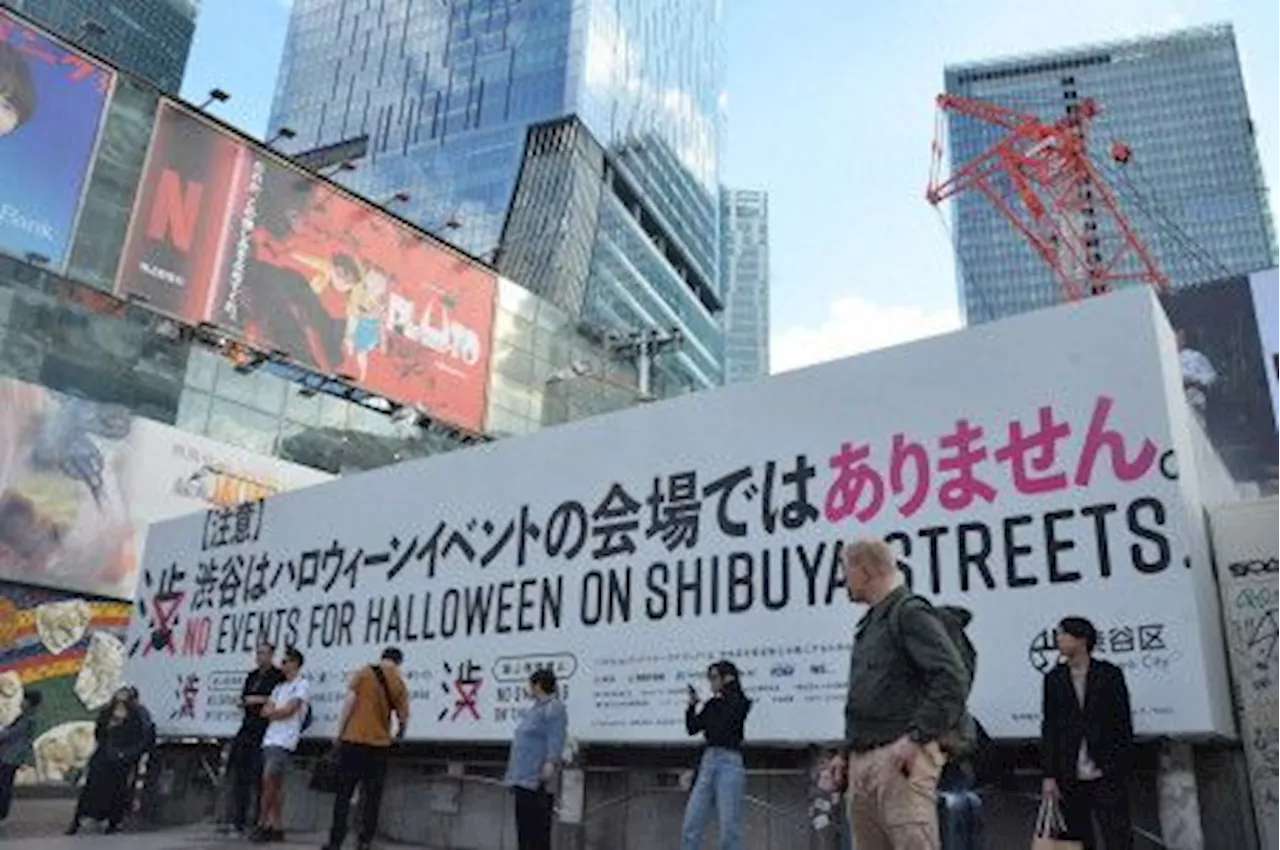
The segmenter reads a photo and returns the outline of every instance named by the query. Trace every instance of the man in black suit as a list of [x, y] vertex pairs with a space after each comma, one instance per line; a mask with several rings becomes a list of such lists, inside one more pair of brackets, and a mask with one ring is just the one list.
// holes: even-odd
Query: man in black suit
[[1056, 630], [1057, 646], [1064, 660], [1044, 677], [1042, 709], [1042, 744], [1043, 792], [1046, 798], [1060, 800], [1069, 839], [1083, 842], [1085, 850], [1097, 848], [1093, 822], [1095, 816], [1106, 850], [1130, 850], [1133, 846], [1127, 782], [1131, 764], [1134, 737], [1129, 695], [1123, 672], [1117, 665], [1091, 657], [1098, 638], [1094, 625], [1082, 617], [1065, 617]]

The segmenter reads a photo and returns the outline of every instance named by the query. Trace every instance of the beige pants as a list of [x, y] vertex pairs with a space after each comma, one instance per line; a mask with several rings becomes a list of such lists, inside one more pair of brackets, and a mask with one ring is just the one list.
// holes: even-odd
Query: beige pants
[[924, 747], [906, 777], [893, 763], [888, 747], [850, 756], [848, 794], [849, 817], [856, 850], [940, 850], [936, 795], [937, 783], [946, 759], [935, 742]]

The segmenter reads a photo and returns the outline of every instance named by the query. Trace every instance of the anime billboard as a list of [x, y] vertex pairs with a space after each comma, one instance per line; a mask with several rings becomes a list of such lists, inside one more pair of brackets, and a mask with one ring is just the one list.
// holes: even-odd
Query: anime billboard
[[257, 455], [130, 414], [124, 407], [83, 400], [15, 380], [0, 379], [0, 579], [120, 599], [133, 598], [145, 530], [151, 522], [218, 505], [226, 507], [330, 479], [330, 475], [269, 457]]
[[97, 144], [103, 112], [114, 83], [114, 72], [65, 46], [39, 30], [0, 10], [0, 251], [19, 257], [33, 255], [59, 269], [67, 260], [82, 196]]
[[493, 274], [368, 206], [169, 104], [162, 102], [118, 277], [118, 293], [139, 295], [188, 322], [208, 322], [231, 331], [259, 349], [280, 351], [311, 369], [341, 376], [372, 392], [425, 408], [431, 416], [477, 431], [483, 422], [496, 283]]

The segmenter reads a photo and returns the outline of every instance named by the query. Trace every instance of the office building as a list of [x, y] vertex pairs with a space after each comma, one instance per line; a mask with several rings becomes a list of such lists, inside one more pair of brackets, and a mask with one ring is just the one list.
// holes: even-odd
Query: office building
[[[1103, 111], [1091, 124], [1091, 157], [1116, 190], [1122, 208], [1173, 287], [1184, 287], [1276, 265], [1276, 243], [1233, 29], [1227, 24], [1126, 41], [949, 67], [945, 74], [946, 92], [1033, 114], [1049, 123], [1092, 98]], [[969, 191], [955, 197], [951, 206], [961, 301], [968, 323], [978, 323], [1057, 303], [1062, 295], [1047, 265], [981, 193]], [[951, 166], [965, 164], [996, 142], [1005, 131], [970, 118], [951, 116], [948, 128]], [[1133, 155], [1126, 166], [1113, 160], [1108, 149], [1115, 140], [1129, 145]]]
[[268, 132], [287, 127], [297, 133], [289, 150], [310, 149], [365, 135], [369, 150], [354, 170], [338, 173], [338, 179], [371, 199], [394, 198], [396, 210], [420, 226], [482, 258], [492, 259], [504, 275], [545, 296], [600, 340], [617, 340], [647, 330], [680, 340], [656, 358], [655, 394], [664, 395], [721, 384], [718, 265], [718, 170], [722, 137], [722, 4], [667, 0], [426, 3], [392, 0], [371, 6], [361, 0], [295, 0]]
[[100, 55], [122, 70], [140, 77], [166, 92], [175, 93], [179, 91], [192, 42], [200, 0], [5, 0], [7, 5], [46, 28], [63, 39]]
[[769, 337], [770, 333], [769, 284], [768, 195], [764, 191], [726, 188], [721, 191], [721, 279], [725, 306], [722, 315], [725, 383], [750, 381], [769, 374]]

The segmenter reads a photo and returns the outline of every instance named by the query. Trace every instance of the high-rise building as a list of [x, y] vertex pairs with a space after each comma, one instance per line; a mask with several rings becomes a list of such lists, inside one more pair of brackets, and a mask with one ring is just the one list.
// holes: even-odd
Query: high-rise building
[[[1054, 122], [1090, 98], [1102, 109], [1088, 131], [1093, 161], [1116, 190], [1121, 207], [1173, 287], [1187, 286], [1276, 265], [1276, 241], [1233, 30], [1225, 24], [1132, 40], [946, 68], [946, 92], [1008, 107]], [[966, 192], [954, 197], [952, 211], [961, 300], [968, 323], [978, 323], [1057, 303], [1062, 296], [1048, 267], [981, 192]], [[969, 118], [952, 116], [949, 121], [949, 155], [953, 167], [966, 163], [998, 141], [1004, 130]], [[1108, 150], [1115, 140], [1129, 144], [1133, 154], [1127, 166], [1113, 161]]]
[[121, 70], [139, 76], [167, 92], [175, 93], [179, 91], [191, 46], [200, 0], [5, 0], [5, 4], [35, 21], [67, 41], [84, 47], [104, 57]]
[[769, 374], [769, 280], [768, 197], [766, 191], [724, 188], [721, 193], [721, 279], [725, 306], [722, 316], [724, 336], [724, 367], [726, 383], [750, 381]]
[[397, 212], [467, 251], [495, 262], [504, 274], [566, 309], [589, 333], [615, 340], [640, 331], [661, 331], [681, 340], [656, 362], [655, 391], [660, 395], [721, 383], [718, 265], [718, 171], [722, 125], [722, 3], [681, 0], [464, 0], [448, 3], [401, 0], [295, 0], [269, 128], [294, 130], [293, 152], [361, 136], [369, 137], [366, 157], [338, 178], [369, 198], [395, 198]]

